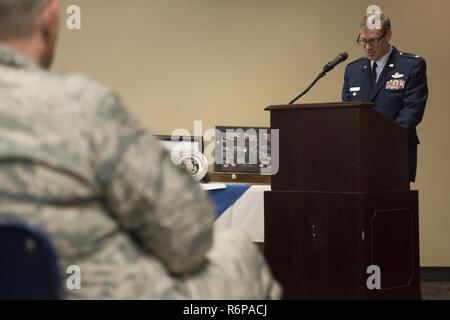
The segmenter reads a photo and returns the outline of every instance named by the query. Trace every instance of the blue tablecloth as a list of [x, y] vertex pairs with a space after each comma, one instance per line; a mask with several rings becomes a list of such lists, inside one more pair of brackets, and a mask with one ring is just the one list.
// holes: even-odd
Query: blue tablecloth
[[215, 206], [216, 210], [216, 219], [232, 205], [249, 189], [251, 185], [243, 184], [227, 184], [225, 189], [210, 190], [208, 193]]

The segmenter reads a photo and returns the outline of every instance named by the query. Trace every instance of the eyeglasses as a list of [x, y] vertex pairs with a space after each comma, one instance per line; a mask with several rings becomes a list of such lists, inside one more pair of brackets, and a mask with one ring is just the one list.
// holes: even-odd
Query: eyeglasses
[[386, 33], [384, 33], [381, 37], [377, 38], [367, 39], [360, 39], [361, 35], [358, 36], [357, 41], [358, 45], [362, 47], [366, 47], [367, 44], [369, 44], [372, 46], [377, 46], [386, 35]]

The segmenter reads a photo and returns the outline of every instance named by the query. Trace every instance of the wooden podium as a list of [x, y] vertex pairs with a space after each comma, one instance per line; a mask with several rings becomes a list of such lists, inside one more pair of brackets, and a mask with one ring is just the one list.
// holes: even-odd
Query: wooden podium
[[[409, 190], [407, 148], [407, 131], [374, 110], [374, 105], [369, 103], [352, 102], [346, 103], [312, 104], [267, 107], [271, 114], [271, 129], [279, 129], [279, 171], [271, 180], [272, 191], [265, 193], [265, 255], [275, 276], [280, 282], [284, 291], [284, 299], [420, 299], [418, 220], [418, 192]], [[378, 266], [380, 270], [381, 289], [369, 289], [366, 282], [373, 273], [368, 266]]]

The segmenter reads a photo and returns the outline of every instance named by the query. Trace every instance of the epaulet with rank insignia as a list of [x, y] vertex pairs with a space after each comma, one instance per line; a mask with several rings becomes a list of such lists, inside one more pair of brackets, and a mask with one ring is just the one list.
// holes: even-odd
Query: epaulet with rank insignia
[[412, 59], [416, 59], [421, 57], [420, 56], [412, 53], [402, 52], [399, 53], [400, 57]]
[[365, 61], [366, 59], [366, 57], [362, 57], [349, 63], [348, 65], [351, 65], [355, 63]]

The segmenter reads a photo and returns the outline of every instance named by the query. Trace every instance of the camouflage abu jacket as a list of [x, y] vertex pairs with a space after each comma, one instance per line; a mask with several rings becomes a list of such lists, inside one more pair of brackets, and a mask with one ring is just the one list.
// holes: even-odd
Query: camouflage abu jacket
[[65, 290], [66, 298], [99, 299], [250, 299], [279, 298], [280, 290], [263, 258], [243, 235], [232, 233], [213, 235], [213, 209], [206, 195], [191, 177], [171, 162], [169, 153], [128, 113], [117, 96], [111, 90], [81, 75], [60, 75], [44, 71], [22, 54], [4, 46], [0, 46], [0, 217], [17, 217], [39, 227], [49, 235], [58, 252], [62, 276], [70, 264], [81, 267], [81, 290]]

